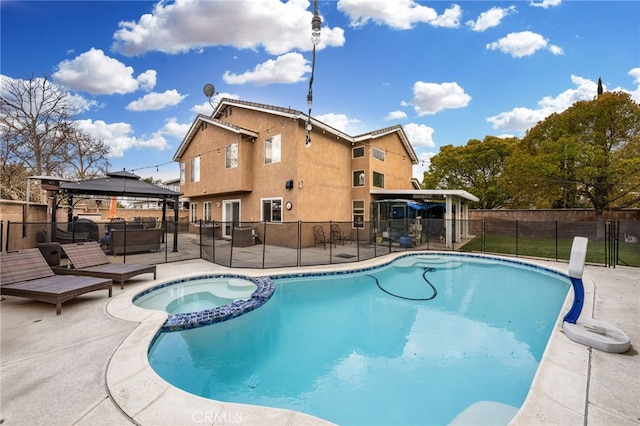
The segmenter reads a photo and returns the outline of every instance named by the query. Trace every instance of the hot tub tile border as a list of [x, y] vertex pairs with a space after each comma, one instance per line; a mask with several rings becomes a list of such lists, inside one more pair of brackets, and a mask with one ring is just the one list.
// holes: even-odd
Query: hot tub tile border
[[[239, 300], [232, 303], [211, 309], [190, 313], [170, 314], [161, 328], [159, 332], [168, 332], [192, 329], [226, 321], [252, 311], [258, 308], [268, 301], [272, 296], [275, 290], [275, 284], [271, 278], [267, 277], [251, 277], [236, 275], [211, 275], [205, 276], [195, 277], [183, 280], [177, 280], [154, 288], [154, 290], [164, 287], [196, 279], [211, 278], [239, 278], [246, 279], [253, 282], [258, 288], [252, 293], [250, 300]], [[142, 295], [148, 293], [148, 291], [140, 294]]]

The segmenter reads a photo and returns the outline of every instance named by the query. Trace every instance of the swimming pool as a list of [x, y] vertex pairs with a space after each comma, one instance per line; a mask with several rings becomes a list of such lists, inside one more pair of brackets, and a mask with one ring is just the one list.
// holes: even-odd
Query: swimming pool
[[149, 352], [149, 363], [159, 375], [172, 384], [189, 392], [212, 399], [292, 409], [342, 424], [446, 424], [470, 407], [485, 403], [513, 409], [507, 413], [515, 414], [525, 398], [550, 334], [570, 285], [567, 276], [536, 267], [485, 257], [450, 255], [408, 255], [383, 266], [351, 273], [275, 277], [276, 290], [271, 300], [260, 308], [226, 322], [184, 331], [159, 334]]

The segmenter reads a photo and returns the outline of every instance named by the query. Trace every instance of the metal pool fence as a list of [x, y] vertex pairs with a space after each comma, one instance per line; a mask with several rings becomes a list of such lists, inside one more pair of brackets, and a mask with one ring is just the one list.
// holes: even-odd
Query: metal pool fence
[[589, 238], [587, 262], [612, 267], [619, 265], [640, 267], [640, 221], [592, 222], [469, 221], [433, 219], [406, 219], [369, 222], [204, 222], [164, 222], [141, 218], [133, 221], [104, 222], [84, 221], [50, 223], [0, 222], [0, 249], [5, 251], [38, 247], [50, 263], [65, 263], [64, 253], [58, 245], [86, 241], [98, 241], [113, 262], [162, 263], [201, 258], [216, 264], [233, 268], [272, 268], [351, 263], [382, 256], [393, 252], [416, 251], [447, 251], [470, 252], [568, 261], [573, 237], [580, 236]]

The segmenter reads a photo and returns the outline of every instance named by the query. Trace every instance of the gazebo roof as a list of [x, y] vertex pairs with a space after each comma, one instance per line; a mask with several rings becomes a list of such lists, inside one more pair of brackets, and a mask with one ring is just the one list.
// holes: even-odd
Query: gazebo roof
[[181, 195], [181, 193], [140, 180], [140, 177], [132, 173], [124, 171], [107, 173], [107, 178], [101, 178], [75, 182], [65, 182], [60, 185], [61, 192], [71, 195], [98, 195], [115, 196], [138, 197], [154, 198], [177, 197]]

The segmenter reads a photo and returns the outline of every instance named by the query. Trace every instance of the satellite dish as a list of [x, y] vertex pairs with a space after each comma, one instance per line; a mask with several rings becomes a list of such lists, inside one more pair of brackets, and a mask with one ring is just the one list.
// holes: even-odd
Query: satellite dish
[[208, 84], [205, 85], [203, 89], [204, 94], [209, 98], [211, 98], [215, 93], [215, 89], [213, 84], [208, 83]]

